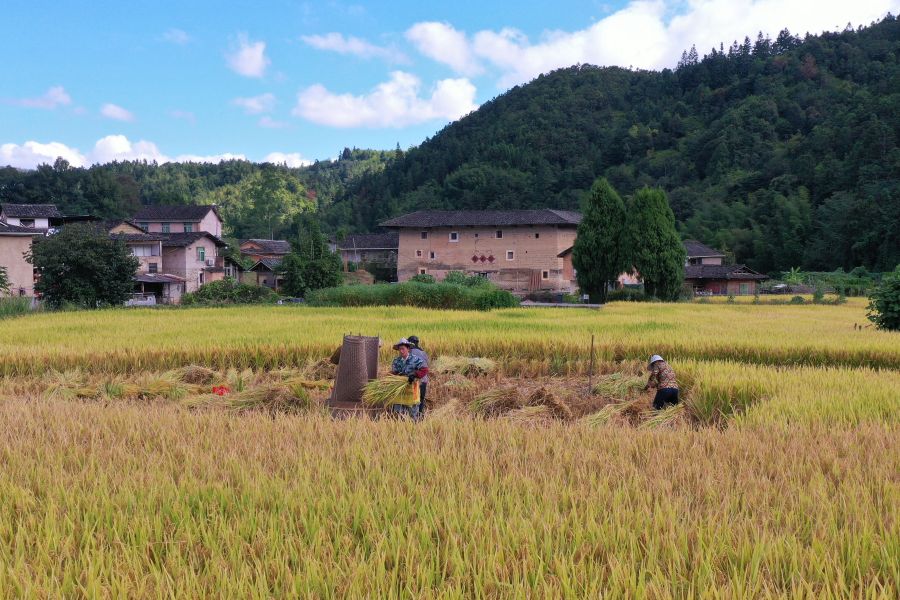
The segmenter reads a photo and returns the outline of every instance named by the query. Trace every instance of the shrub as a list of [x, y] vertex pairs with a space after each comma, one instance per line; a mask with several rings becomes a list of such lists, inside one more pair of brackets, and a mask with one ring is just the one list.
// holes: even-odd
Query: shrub
[[519, 302], [517, 298], [507, 291], [501, 290], [492, 285], [482, 285], [471, 287], [445, 283], [424, 283], [415, 281], [398, 284], [378, 284], [366, 286], [344, 286], [319, 290], [310, 293], [307, 297], [308, 304], [316, 306], [386, 306], [397, 305], [439, 309], [484, 310], [517, 306]]
[[900, 265], [893, 273], [884, 277], [881, 283], [871, 294], [868, 309], [868, 319], [874, 323], [878, 329], [893, 331], [900, 331]]
[[607, 302], [620, 301], [644, 302], [652, 300], [645, 293], [645, 292], [639, 289], [624, 287], [607, 293]]
[[32, 297], [14, 296], [10, 297], [0, 298], [0, 318], [4, 318], [17, 316], [28, 313], [32, 311]]
[[239, 283], [230, 277], [225, 279], [204, 284], [195, 292], [184, 294], [181, 299], [181, 304], [186, 306], [197, 305], [255, 304], [274, 303], [278, 295], [268, 287]]
[[793, 296], [790, 301], [790, 304], [800, 305], [805, 304], [805, 300], [800, 296]]
[[435, 278], [429, 274], [423, 274], [419, 273], [412, 277], [410, 281], [426, 284], [432, 284], [436, 282]]
[[458, 271], [452, 271], [447, 273], [443, 281], [445, 283], [465, 286], [469, 287], [490, 286], [494, 286], [487, 278], [477, 275], [466, 275], [465, 273]]

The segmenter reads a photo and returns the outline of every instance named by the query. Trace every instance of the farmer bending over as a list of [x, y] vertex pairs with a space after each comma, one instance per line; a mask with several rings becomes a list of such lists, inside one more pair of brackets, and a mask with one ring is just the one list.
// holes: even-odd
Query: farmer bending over
[[660, 355], [653, 355], [650, 359], [648, 367], [650, 374], [648, 381], [644, 389], [645, 391], [654, 386], [657, 390], [653, 403], [654, 409], [661, 410], [667, 404], [678, 404], [679, 400], [679, 391], [674, 370], [668, 364]]
[[[411, 353], [412, 343], [405, 338], [401, 338], [393, 347], [399, 354], [393, 361], [391, 367], [391, 372], [396, 375], [407, 376], [409, 384], [416, 384], [416, 381], [427, 375], [429, 369], [422, 360]], [[407, 415], [417, 421], [419, 417], [419, 404], [413, 405], [395, 404], [391, 406], [392, 412], [402, 415]]]
[[429, 358], [427, 354], [419, 345], [419, 338], [414, 335], [410, 335], [407, 339], [412, 345], [410, 352], [413, 356], [420, 358], [423, 362], [423, 366], [426, 367], [426, 373], [419, 381], [419, 395], [420, 399], [419, 408], [419, 414], [420, 418], [424, 418], [426, 407], [426, 395], [429, 376], [427, 373], [427, 369], [429, 366]]

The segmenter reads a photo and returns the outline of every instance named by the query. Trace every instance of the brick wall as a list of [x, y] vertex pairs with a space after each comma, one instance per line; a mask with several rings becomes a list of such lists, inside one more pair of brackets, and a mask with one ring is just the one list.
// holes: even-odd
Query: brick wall
[[[518, 226], [514, 227], [478, 227], [415, 229], [400, 229], [398, 255], [398, 281], [405, 281], [423, 270], [440, 281], [449, 271], [461, 271], [467, 273], [486, 273], [488, 278], [504, 289], [522, 293], [535, 290], [574, 291], [575, 285], [570, 273], [565, 273], [564, 260], [557, 255], [573, 244], [576, 234], [575, 227], [539, 226]], [[494, 259], [482, 261], [481, 256]], [[502, 232], [502, 237], [497, 237], [497, 231]]]

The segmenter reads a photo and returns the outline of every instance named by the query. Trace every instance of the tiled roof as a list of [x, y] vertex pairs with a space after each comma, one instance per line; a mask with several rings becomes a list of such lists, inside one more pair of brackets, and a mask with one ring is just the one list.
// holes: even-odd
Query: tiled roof
[[768, 277], [740, 264], [734, 265], [687, 265], [685, 268], [685, 279], [741, 280], [761, 280], [768, 279]]
[[713, 257], [725, 257], [725, 254], [718, 250], [709, 247], [696, 240], [684, 240], [683, 243], [688, 258]]
[[116, 240], [121, 240], [127, 242], [156, 242], [164, 240], [161, 234], [135, 233], [109, 233], [109, 238]]
[[139, 222], [158, 221], [199, 221], [205, 217], [210, 210], [214, 211], [219, 217], [216, 206], [212, 205], [148, 205], [139, 210], [132, 219]]
[[110, 230], [120, 225], [125, 224], [145, 232], [147, 231], [139, 225], [135, 221], [128, 219], [108, 219], [103, 221], [102, 220], [102, 225], [106, 230]]
[[42, 235], [46, 232], [43, 230], [27, 227], [12, 225], [2, 222], [0, 222], [0, 235]]
[[277, 270], [281, 263], [281, 261], [277, 259], [263, 258], [251, 267], [251, 270], [256, 270], [257, 267], [261, 265], [273, 272]]
[[351, 234], [346, 236], [343, 240], [335, 242], [336, 246], [340, 249], [355, 250], [382, 250], [386, 249], [391, 250], [397, 250], [399, 246], [399, 233], [395, 231], [385, 233], [365, 234]]
[[534, 210], [463, 210], [459, 211], [423, 210], [394, 218], [379, 224], [383, 227], [416, 228], [475, 226], [490, 226], [564, 225], [577, 226], [580, 222], [582, 217], [580, 213], [573, 211], [549, 209], [536, 209]]
[[155, 273], [139, 273], [134, 276], [134, 281], [148, 283], [180, 283], [185, 281], [185, 279], [181, 277], [169, 274]]
[[218, 247], [226, 247], [225, 242], [213, 235], [207, 232], [187, 232], [183, 233], [162, 233], [158, 234], [162, 240], [164, 247], [186, 247], [203, 237], [207, 237], [213, 240]]
[[[242, 247], [249, 242], [255, 245], [259, 248], [259, 252], [270, 254], [288, 254], [291, 250], [290, 242], [283, 240], [255, 239], [246, 239], [240, 240], [240, 246]], [[248, 249], [246, 253], [252, 253], [252, 249]]]
[[54, 204], [2, 204], [2, 213], [8, 217], [23, 218], [29, 219], [34, 218], [59, 218], [63, 216]]

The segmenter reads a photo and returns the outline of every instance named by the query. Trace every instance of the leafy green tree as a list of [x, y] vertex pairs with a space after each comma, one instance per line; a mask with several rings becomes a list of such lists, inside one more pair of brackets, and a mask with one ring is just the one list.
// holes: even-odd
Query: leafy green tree
[[673, 301], [678, 299], [683, 283], [686, 254], [683, 245], [675, 227], [674, 215], [669, 205], [665, 192], [657, 188], [643, 188], [633, 195], [629, 203], [629, 222], [624, 246], [631, 263], [641, 276], [647, 294], [665, 301]]
[[283, 292], [293, 296], [305, 296], [308, 291], [337, 286], [342, 283], [342, 265], [340, 257], [329, 250], [326, 238], [321, 232], [318, 222], [309, 216], [303, 215], [296, 220], [295, 226], [299, 232], [292, 244], [292, 252], [283, 258], [279, 270], [284, 278]]
[[606, 301], [608, 288], [629, 265], [623, 244], [627, 219], [624, 202], [605, 178], [600, 178], [593, 185], [578, 230], [572, 258], [579, 286], [583, 293], [589, 294], [591, 299], [602, 303]]
[[880, 329], [892, 331], [900, 331], [900, 264], [893, 272], [885, 276], [880, 284], [871, 295], [868, 307], [868, 318]]
[[28, 258], [40, 276], [35, 288], [50, 306], [57, 307], [67, 304], [88, 308], [120, 305], [131, 296], [134, 288], [133, 276], [140, 263], [123, 241], [111, 239], [105, 231], [90, 224], [76, 223], [64, 227], [56, 234], [35, 240]]

